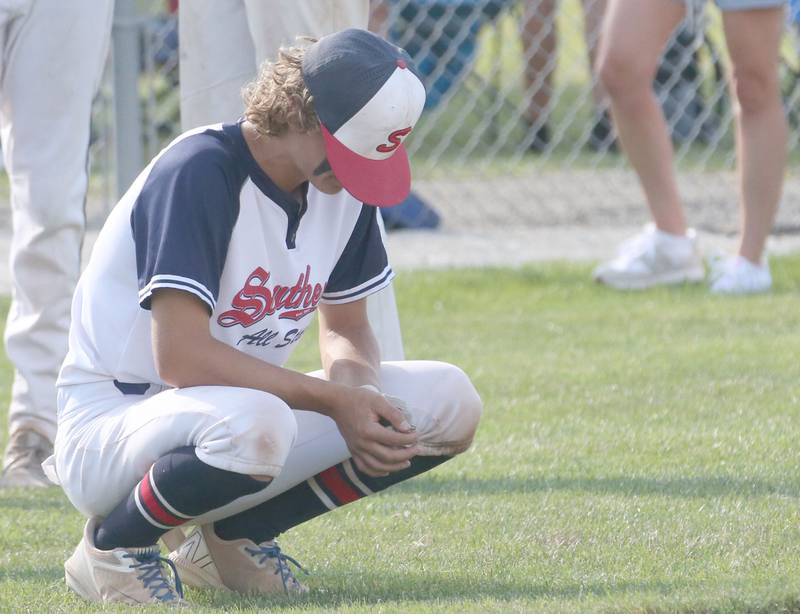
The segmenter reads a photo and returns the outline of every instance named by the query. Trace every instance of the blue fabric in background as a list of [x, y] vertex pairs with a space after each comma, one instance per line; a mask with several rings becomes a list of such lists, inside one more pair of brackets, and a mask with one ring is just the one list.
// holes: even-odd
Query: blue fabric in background
[[[469, 72], [477, 50], [477, 36], [482, 26], [487, 22], [495, 19], [504, 8], [512, 4], [514, 0], [393, 0], [392, 21], [388, 35], [390, 40], [408, 52], [421, 75], [427, 92], [425, 109], [435, 108]], [[413, 191], [404, 201], [394, 207], [380, 209], [387, 230], [412, 229], [434, 229], [440, 227], [441, 219], [437, 212]]]
[[389, 32], [389, 38], [408, 52], [422, 75], [427, 92], [426, 108], [436, 107], [452, 88], [461, 81], [469, 70], [476, 52], [478, 34], [483, 24], [494, 19], [513, 0], [392, 0], [396, 6], [393, 10], [394, 19]]
[[438, 228], [441, 222], [439, 214], [429, 206], [415, 193], [411, 192], [403, 202], [393, 207], [381, 207], [380, 211], [387, 231], [406, 229], [418, 229], [432, 230]]

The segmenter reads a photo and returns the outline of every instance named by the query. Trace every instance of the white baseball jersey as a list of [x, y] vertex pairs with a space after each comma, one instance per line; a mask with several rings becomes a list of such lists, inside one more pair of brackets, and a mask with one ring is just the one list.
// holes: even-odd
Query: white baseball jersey
[[183, 134], [158, 155], [141, 174], [114, 209], [99, 236], [88, 265], [79, 282], [73, 301], [69, 352], [60, 374], [58, 386], [112, 380], [125, 393], [143, 392], [151, 384], [164, 385], [157, 372], [152, 351], [150, 302], [153, 292], [161, 288], [179, 289], [198, 297], [209, 309], [211, 335], [220, 341], [274, 365], [283, 365], [311, 320], [319, 302], [344, 303], [360, 299], [387, 286], [393, 277], [377, 224], [375, 208], [358, 202], [345, 191], [327, 196], [309, 185], [301, 203], [280, 190], [255, 162], [242, 136], [240, 123], [203, 127]]

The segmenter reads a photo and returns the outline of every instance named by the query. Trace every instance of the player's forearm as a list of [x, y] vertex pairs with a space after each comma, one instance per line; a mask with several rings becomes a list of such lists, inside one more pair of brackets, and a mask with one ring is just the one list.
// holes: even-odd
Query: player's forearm
[[173, 347], [157, 352], [157, 364], [160, 376], [167, 384], [180, 388], [199, 386], [226, 386], [258, 389], [278, 396], [291, 407], [313, 410], [328, 416], [346, 401], [343, 386], [270, 364], [248, 355], [209, 336], [202, 339], [196, 339], [191, 343], [169, 344]]
[[323, 367], [330, 381], [350, 386], [359, 386], [368, 384], [379, 388], [380, 351], [376, 340], [370, 329], [357, 327], [352, 329], [340, 330], [330, 330], [320, 329], [320, 351], [322, 359]]

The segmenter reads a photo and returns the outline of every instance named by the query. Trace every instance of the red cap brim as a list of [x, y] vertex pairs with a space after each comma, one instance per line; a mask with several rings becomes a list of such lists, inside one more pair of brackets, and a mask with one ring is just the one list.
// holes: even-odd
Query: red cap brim
[[335, 138], [324, 125], [321, 127], [330, 166], [336, 177], [345, 189], [355, 198], [366, 204], [380, 207], [397, 205], [407, 197], [410, 191], [411, 176], [408, 155], [403, 145], [399, 145], [395, 152], [388, 158], [383, 160], [373, 160], [362, 156], [350, 150]]

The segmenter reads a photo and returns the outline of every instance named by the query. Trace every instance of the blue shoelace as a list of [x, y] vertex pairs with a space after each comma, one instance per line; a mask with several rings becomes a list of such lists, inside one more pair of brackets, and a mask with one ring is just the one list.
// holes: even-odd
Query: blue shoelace
[[275, 559], [277, 563], [277, 568], [275, 573], [280, 575], [285, 591], [288, 595], [289, 589], [286, 582], [291, 581], [299, 585], [288, 564], [291, 563], [304, 573], [308, 575], [308, 573], [297, 560], [283, 553], [277, 543], [270, 546], [260, 545], [255, 548], [245, 547], [245, 551], [253, 557], [257, 557], [257, 561], [259, 565], [263, 564], [269, 559]]
[[[177, 569], [172, 561], [161, 556], [157, 550], [140, 553], [129, 553], [122, 556], [136, 560], [131, 566], [140, 572], [137, 578], [141, 580], [146, 588], [150, 590], [152, 597], [163, 602], [175, 601], [183, 598], [182, 584], [178, 574]], [[173, 572], [175, 580], [175, 591], [163, 573], [162, 562], [167, 563]]]

